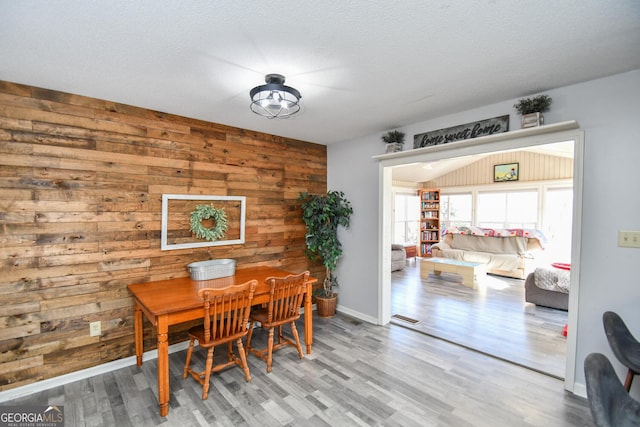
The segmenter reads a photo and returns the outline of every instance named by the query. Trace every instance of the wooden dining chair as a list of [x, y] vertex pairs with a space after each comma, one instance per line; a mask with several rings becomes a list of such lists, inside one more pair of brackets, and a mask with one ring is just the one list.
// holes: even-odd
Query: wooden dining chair
[[[266, 306], [255, 308], [251, 311], [249, 329], [246, 346], [248, 354], [253, 353], [267, 362], [267, 372], [271, 372], [272, 366], [272, 354], [274, 350], [286, 345], [290, 345], [296, 348], [301, 359], [304, 357], [295, 323], [300, 318], [300, 308], [302, 304], [309, 276], [309, 271], [296, 275], [289, 275], [285, 277], [269, 277], [265, 281], [270, 287], [269, 301]], [[261, 327], [269, 330], [267, 349], [256, 349], [250, 346], [256, 321], [260, 323]], [[282, 326], [290, 323], [293, 340], [283, 335]], [[277, 341], [274, 345], [274, 331], [277, 326]]]
[[[242, 284], [234, 285], [223, 288], [203, 288], [198, 291], [198, 296], [203, 299], [204, 313], [204, 320], [203, 325], [191, 328], [188, 332], [190, 339], [183, 375], [185, 380], [190, 373], [203, 387], [202, 399], [207, 400], [211, 373], [219, 371], [233, 365], [237, 365], [243, 368], [247, 382], [251, 380], [249, 368], [247, 364], [245, 350], [241, 341], [247, 334], [247, 326], [253, 297], [258, 280], [252, 280]], [[199, 346], [208, 350], [204, 371], [196, 371], [189, 367], [196, 339]], [[228, 357], [227, 362], [214, 365], [214, 352], [215, 346], [228, 343]], [[237, 347], [238, 355], [234, 354], [232, 345], [235, 340]]]

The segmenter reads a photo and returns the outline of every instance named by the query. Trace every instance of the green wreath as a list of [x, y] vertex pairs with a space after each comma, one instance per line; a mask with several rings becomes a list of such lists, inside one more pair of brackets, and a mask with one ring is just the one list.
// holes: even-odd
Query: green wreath
[[[228, 222], [224, 209], [218, 209], [211, 205], [198, 205], [191, 214], [190, 221], [190, 231], [195, 234], [198, 238], [213, 241], [217, 240], [224, 236], [228, 228]], [[212, 219], [215, 223], [212, 228], [207, 228], [202, 225], [202, 219]]]

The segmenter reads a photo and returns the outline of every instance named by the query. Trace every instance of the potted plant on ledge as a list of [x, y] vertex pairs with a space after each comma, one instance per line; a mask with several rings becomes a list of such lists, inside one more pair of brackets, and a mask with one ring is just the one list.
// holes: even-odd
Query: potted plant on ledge
[[544, 124], [544, 118], [542, 113], [549, 111], [552, 100], [552, 98], [546, 95], [539, 95], [532, 98], [522, 98], [513, 106], [522, 117], [522, 128], [535, 127]]
[[397, 130], [393, 130], [388, 132], [381, 137], [382, 141], [386, 144], [386, 153], [402, 151], [405, 137], [405, 133]]
[[318, 289], [314, 295], [316, 302], [318, 315], [322, 317], [330, 317], [335, 314], [337, 303], [337, 295], [332, 288], [338, 286], [337, 278], [334, 273], [338, 261], [342, 254], [342, 247], [337, 235], [339, 226], [348, 227], [350, 218], [353, 211], [349, 202], [341, 191], [329, 191], [325, 194], [316, 195], [305, 192], [300, 193], [298, 199], [303, 201], [302, 208], [302, 218], [306, 226], [307, 232], [305, 238], [307, 256], [312, 260], [320, 259], [325, 267], [325, 275], [322, 288]]

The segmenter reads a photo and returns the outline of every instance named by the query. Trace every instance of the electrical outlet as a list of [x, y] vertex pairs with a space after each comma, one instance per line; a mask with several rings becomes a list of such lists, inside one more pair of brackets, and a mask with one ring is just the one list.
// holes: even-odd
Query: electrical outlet
[[90, 336], [100, 336], [101, 334], [101, 322], [99, 321], [95, 321], [97, 322], [91, 322], [90, 325]]
[[631, 231], [619, 230], [618, 239], [618, 247], [627, 247], [640, 248], [640, 231]]

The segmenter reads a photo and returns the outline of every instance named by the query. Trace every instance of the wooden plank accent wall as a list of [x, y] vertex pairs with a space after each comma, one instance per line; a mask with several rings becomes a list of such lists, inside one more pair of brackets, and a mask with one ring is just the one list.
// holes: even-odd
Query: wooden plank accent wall
[[[527, 151], [519, 151], [517, 152], [509, 152], [490, 155], [455, 171], [451, 172], [425, 184], [425, 188], [446, 188], [462, 186], [483, 185], [494, 184], [493, 177], [494, 165], [512, 163], [519, 163], [519, 182], [569, 179], [573, 178], [573, 158], [554, 156]], [[504, 185], [509, 183], [495, 183], [495, 185]]]
[[[326, 146], [259, 133], [91, 98], [0, 81], [0, 391], [133, 355], [133, 303], [127, 289], [127, 284], [187, 276], [187, 263], [214, 258], [235, 258], [239, 266], [268, 265], [298, 271], [309, 269], [319, 277], [324, 271], [319, 264], [309, 262], [304, 253], [305, 230], [297, 197], [300, 192], [320, 193], [326, 191], [327, 160]], [[161, 194], [178, 194], [247, 196], [246, 241], [241, 245], [160, 251]], [[186, 325], [170, 330], [170, 343], [185, 340]], [[145, 321], [145, 351], [154, 348], [155, 337]], [[102, 336], [89, 337], [89, 322], [102, 321]]]

